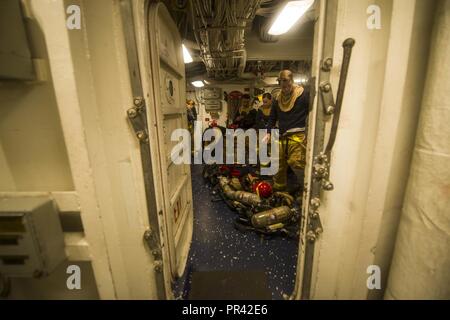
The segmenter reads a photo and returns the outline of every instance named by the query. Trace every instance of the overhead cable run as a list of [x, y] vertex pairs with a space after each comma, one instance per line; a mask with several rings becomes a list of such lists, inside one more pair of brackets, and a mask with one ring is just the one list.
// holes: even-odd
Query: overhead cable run
[[194, 32], [196, 40], [199, 45], [202, 59], [206, 67], [208, 78], [218, 80], [224, 80], [238, 78], [245, 68], [246, 55], [244, 42], [245, 38], [245, 29], [253, 20], [262, 0], [192, 0], [192, 4], [191, 8], [192, 12]]

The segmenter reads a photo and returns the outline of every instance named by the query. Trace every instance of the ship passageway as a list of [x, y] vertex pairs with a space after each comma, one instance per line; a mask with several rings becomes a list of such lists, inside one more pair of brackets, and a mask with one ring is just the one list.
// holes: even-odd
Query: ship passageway
[[254, 232], [243, 232], [236, 229], [233, 223], [237, 215], [222, 201], [213, 201], [212, 189], [204, 180], [202, 176], [203, 165], [191, 165], [194, 208], [194, 224], [193, 237], [188, 259], [184, 274], [174, 282], [174, 293], [176, 298], [181, 299], [268, 299], [281, 300], [286, 295], [291, 295], [294, 289], [297, 263], [298, 239], [280, 236], [267, 237]]

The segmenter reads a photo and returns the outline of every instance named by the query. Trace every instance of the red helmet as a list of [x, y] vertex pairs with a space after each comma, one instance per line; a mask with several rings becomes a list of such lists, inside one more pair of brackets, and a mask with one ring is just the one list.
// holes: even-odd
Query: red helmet
[[273, 191], [272, 188], [272, 186], [268, 183], [264, 181], [263, 181], [261, 182], [260, 182], [253, 184], [253, 191], [259, 195], [260, 197], [267, 198], [271, 196]]
[[231, 176], [239, 178], [241, 176], [241, 172], [240, 171], [236, 169], [232, 169], [231, 172]]
[[228, 166], [224, 165], [220, 165], [219, 168], [220, 171], [223, 172], [228, 171], [229, 170]]

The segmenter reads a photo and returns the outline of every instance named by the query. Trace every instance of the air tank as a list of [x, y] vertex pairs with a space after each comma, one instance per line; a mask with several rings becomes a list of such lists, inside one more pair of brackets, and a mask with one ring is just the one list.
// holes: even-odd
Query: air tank
[[252, 220], [252, 225], [256, 228], [263, 228], [267, 227], [271, 225], [278, 224], [286, 221], [293, 217], [293, 212], [288, 206], [283, 206], [259, 213], [253, 215]]

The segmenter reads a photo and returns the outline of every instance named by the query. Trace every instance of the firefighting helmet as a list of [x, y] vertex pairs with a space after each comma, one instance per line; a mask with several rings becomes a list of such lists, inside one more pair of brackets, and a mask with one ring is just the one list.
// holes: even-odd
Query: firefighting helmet
[[230, 172], [230, 168], [229, 167], [225, 165], [221, 165], [220, 167], [219, 165], [219, 169], [220, 173], [225, 175]]
[[240, 178], [242, 174], [241, 171], [235, 168], [232, 168], [230, 172], [232, 177], [235, 177]]
[[253, 184], [253, 191], [263, 198], [267, 198], [271, 196], [273, 192], [272, 186], [267, 182], [263, 181]]

